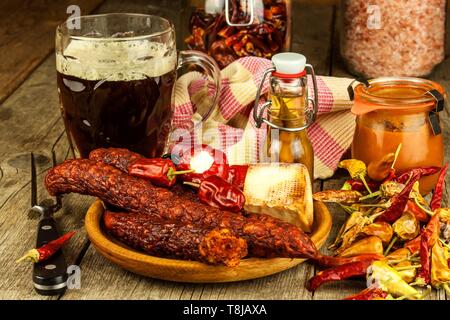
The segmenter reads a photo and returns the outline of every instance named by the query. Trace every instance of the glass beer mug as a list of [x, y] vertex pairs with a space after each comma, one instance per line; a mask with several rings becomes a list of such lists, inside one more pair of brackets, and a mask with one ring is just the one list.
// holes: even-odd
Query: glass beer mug
[[193, 64], [205, 74], [207, 85], [214, 87], [215, 93], [211, 100], [212, 104], [210, 110], [201, 115], [205, 121], [218, 101], [220, 89], [220, 72], [214, 60], [201, 52], [191, 51], [177, 52], [174, 26], [166, 19], [151, 15], [118, 13], [112, 14], [81, 16], [62, 24], [56, 30], [56, 55], [57, 81], [61, 110], [70, 144], [76, 156], [88, 157], [90, 150], [101, 147], [120, 147], [127, 148], [148, 157], [157, 157], [162, 155], [171, 129], [172, 112], [171, 107], [172, 92], [179, 68]]

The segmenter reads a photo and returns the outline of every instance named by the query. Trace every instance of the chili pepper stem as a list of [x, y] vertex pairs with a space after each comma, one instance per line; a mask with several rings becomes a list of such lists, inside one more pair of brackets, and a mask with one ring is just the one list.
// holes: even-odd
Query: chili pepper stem
[[184, 185], [188, 185], [193, 187], [198, 188], [200, 187], [200, 184], [192, 182], [183, 182]]
[[360, 174], [362, 175], [359, 175], [360, 180], [361, 180], [369, 193], [370, 194], [372, 194], [372, 192], [365, 179], [364, 175]]
[[381, 195], [381, 191], [377, 191], [367, 195], [360, 198], [359, 201], [362, 201], [376, 197]]
[[444, 283], [443, 286], [444, 290], [446, 291], [447, 295], [450, 295], [450, 288], [449, 283]]
[[386, 249], [384, 253], [385, 257], [388, 254], [398, 239], [398, 237], [396, 236], [394, 236]]
[[402, 147], [402, 143], [400, 143], [397, 148], [395, 154], [394, 159], [391, 166], [391, 169], [394, 169], [395, 164], [397, 160], [397, 159]]
[[388, 207], [386, 202], [382, 204], [361, 204], [360, 207], [375, 208], [382, 208], [386, 209]]
[[450, 250], [450, 245], [445, 242], [445, 241], [440, 238], [439, 237], [439, 241], [442, 242], [440, 243]]
[[421, 267], [420, 263], [419, 265], [404, 266], [402, 267], [395, 267], [393, 268], [397, 271], [403, 271], [407, 270], [416, 269]]
[[434, 213], [421, 205], [419, 202], [417, 197], [414, 197], [414, 201], [418, 207], [429, 215], [432, 216], [434, 215]]
[[372, 222], [376, 220], [375, 219], [382, 215], [383, 213], [384, 215], [384, 211], [377, 213], [372, 215], [371, 217], [370, 215], [370, 219]]
[[191, 173], [196, 171], [194, 169], [186, 170], [177, 171], [172, 168], [169, 168], [168, 173], [167, 171], [167, 176], [169, 180], [170, 180], [174, 179], [176, 175]]
[[[426, 298], [431, 292], [431, 286], [427, 286], [427, 291], [426, 291], [422, 294], [420, 296], [416, 296], [416, 294], [405, 295], [397, 298], [394, 300], [402, 300], [407, 299], [411, 297], [417, 297], [418, 300], [422, 300]], [[413, 286], [413, 284], [408, 284], [411, 286]]]
[[28, 260], [32, 262], [37, 263], [39, 260], [39, 253], [37, 249], [31, 249], [22, 257], [15, 262], [18, 263], [19, 263], [25, 260]]
[[349, 206], [343, 205], [344, 204], [339, 204], [343, 210], [347, 212], [349, 214], [351, 214], [357, 210], [353, 209]]

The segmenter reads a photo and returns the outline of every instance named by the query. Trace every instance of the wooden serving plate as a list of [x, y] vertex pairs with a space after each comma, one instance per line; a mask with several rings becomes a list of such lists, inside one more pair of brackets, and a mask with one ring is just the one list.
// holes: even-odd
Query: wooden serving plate
[[[243, 259], [238, 267], [214, 266], [194, 261], [189, 261], [155, 257], [132, 249], [109, 236], [103, 229], [101, 219], [104, 209], [103, 203], [99, 199], [90, 206], [85, 218], [85, 227], [88, 235], [96, 250], [110, 261], [131, 272], [154, 278], [172, 281], [199, 283], [214, 283], [240, 281], [258, 278], [278, 273], [293, 267], [305, 261], [306, 259], [277, 258], [269, 259], [253, 258]], [[324, 244], [331, 230], [332, 218], [327, 208], [323, 203], [314, 201], [314, 208], [315, 221], [311, 238], [318, 248]]]

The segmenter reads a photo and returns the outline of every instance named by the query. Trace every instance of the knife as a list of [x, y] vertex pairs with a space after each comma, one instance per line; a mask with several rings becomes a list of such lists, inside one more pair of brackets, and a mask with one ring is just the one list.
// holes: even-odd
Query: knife
[[[61, 249], [48, 259], [34, 264], [32, 278], [35, 290], [39, 294], [48, 296], [59, 295], [65, 292], [67, 285], [67, 264]], [[56, 202], [49, 200], [45, 200], [38, 204], [37, 189], [37, 179], [35, 158], [33, 153], [31, 153], [31, 208], [29, 213], [29, 217], [39, 214], [41, 218], [38, 225], [36, 249], [47, 243], [60, 237], [55, 219], [53, 217], [54, 213], [58, 211], [62, 206], [61, 197], [56, 197]], [[53, 166], [56, 166], [56, 155], [52, 149], [52, 156]]]

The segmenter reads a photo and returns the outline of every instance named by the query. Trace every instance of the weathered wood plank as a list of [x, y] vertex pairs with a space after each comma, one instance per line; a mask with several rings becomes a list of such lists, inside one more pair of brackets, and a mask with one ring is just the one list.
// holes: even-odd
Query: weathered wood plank
[[56, 1], [43, 0], [33, 1], [19, 1], [5, 0], [0, 3], [0, 58], [2, 61], [2, 67], [0, 70], [0, 103], [16, 89], [39, 64], [52, 52], [54, 45], [55, 30], [56, 26], [67, 18], [66, 10], [69, 5], [79, 5], [83, 14], [88, 14], [99, 5], [102, 0]]
[[[54, 66], [54, 57], [50, 57], [3, 103], [0, 115], [3, 124], [0, 128], [0, 165], [2, 169], [0, 201], [0, 270], [8, 270], [9, 277], [3, 277], [0, 281], [0, 299], [40, 299], [44, 298], [34, 292], [31, 279], [31, 268], [29, 264], [16, 265], [15, 261], [30, 248], [34, 247], [37, 227], [37, 220], [27, 220], [27, 214], [30, 204], [30, 151], [35, 152], [38, 168], [38, 192], [40, 201], [48, 197], [43, 185], [42, 179], [46, 171], [51, 165], [51, 148], [63, 131], [63, 125], [59, 115]], [[78, 256], [79, 252], [86, 240], [82, 223], [84, 208], [80, 208], [81, 202], [77, 202], [78, 196], [69, 196], [64, 201], [64, 209], [55, 216], [62, 233], [71, 230], [80, 230], [65, 250], [68, 264], [73, 264]], [[59, 162], [67, 156], [67, 143], [64, 137], [56, 150]]]

